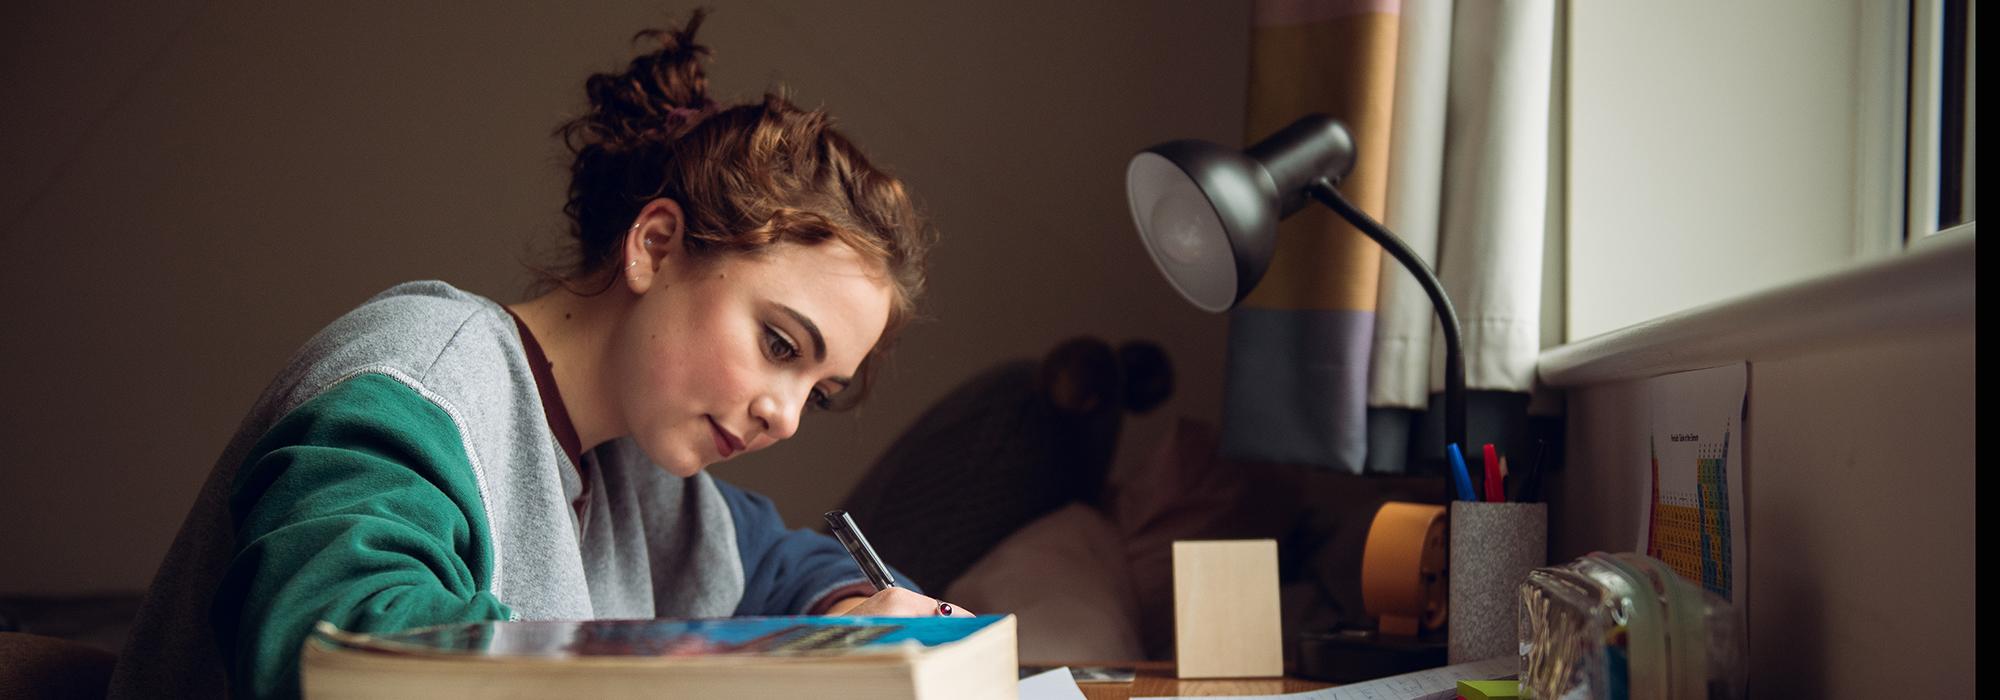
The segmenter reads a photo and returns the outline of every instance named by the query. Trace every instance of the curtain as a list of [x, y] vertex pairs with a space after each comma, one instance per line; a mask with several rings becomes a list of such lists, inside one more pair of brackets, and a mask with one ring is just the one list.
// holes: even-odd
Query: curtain
[[[1532, 387], [1535, 360], [1540, 349], [1543, 242], [1548, 220], [1555, 29], [1555, 0], [1406, 0], [1403, 6], [1404, 41], [1399, 74], [1387, 224], [1428, 257], [1459, 313], [1468, 391], [1528, 392]], [[1370, 471], [1402, 471], [1415, 412], [1393, 409], [1420, 409], [1443, 390], [1444, 345], [1426, 294], [1393, 260], [1385, 260], [1370, 386]], [[1494, 404], [1474, 401], [1472, 428], [1505, 422], [1491, 412]], [[1495, 431], [1468, 429], [1474, 443]]]
[[[1280, 224], [1276, 249], [1265, 277], [1231, 314], [1220, 453], [1231, 458], [1313, 465], [1358, 473], [1366, 453], [1366, 392], [1381, 254], [1376, 244], [1324, 207], [1313, 204]], [[1254, 13], [1246, 126], [1248, 141], [1258, 140], [1308, 113], [1321, 112], [1345, 122], [1357, 144], [1357, 160], [1352, 174], [1338, 185], [1345, 196], [1369, 214], [1380, 217], [1386, 193], [1389, 131], [1395, 76], [1397, 21], [1395, 0], [1258, 0]]]
[[[1526, 392], [1540, 346], [1541, 267], [1549, 188], [1550, 98], [1554, 72], [1555, 0], [1259, 0], [1252, 37], [1248, 138], [1254, 141], [1312, 110], [1330, 113], [1352, 129], [1359, 154], [1353, 174], [1339, 186], [1357, 206], [1377, 217], [1433, 266], [1459, 313], [1469, 389]], [[1443, 386], [1443, 346], [1429, 299], [1406, 269], [1324, 208], [1312, 206], [1282, 224], [1270, 273], [1231, 316], [1228, 374], [1225, 386], [1223, 453], [1233, 458], [1315, 465], [1346, 472], [1402, 470], [1412, 419]]]

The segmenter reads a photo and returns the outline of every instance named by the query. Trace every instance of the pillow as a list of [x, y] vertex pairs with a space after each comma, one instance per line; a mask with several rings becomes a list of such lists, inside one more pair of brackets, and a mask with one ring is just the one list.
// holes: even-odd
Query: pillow
[[1092, 507], [1073, 502], [1026, 525], [1002, 541], [955, 580], [941, 597], [976, 613], [1008, 612], [1017, 615], [1019, 658], [1025, 661], [1075, 662], [1085, 660], [1117, 661], [1146, 658], [1139, 640], [1138, 609], [1123, 543], [1112, 520]]
[[1115, 472], [1107, 486], [1108, 502], [1118, 527], [1132, 579], [1142, 645], [1149, 659], [1172, 658], [1174, 640], [1173, 609], [1172, 541], [1242, 537], [1247, 486], [1242, 469], [1217, 459], [1218, 437], [1214, 428], [1203, 421], [1181, 417], [1149, 458]]

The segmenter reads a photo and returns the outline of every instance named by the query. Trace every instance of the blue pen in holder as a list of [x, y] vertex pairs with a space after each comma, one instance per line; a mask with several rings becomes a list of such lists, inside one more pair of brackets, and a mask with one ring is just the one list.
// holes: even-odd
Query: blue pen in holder
[[1475, 501], [1479, 500], [1471, 483], [1467, 466], [1460, 445], [1452, 443], [1448, 445], [1448, 455], [1458, 501]]

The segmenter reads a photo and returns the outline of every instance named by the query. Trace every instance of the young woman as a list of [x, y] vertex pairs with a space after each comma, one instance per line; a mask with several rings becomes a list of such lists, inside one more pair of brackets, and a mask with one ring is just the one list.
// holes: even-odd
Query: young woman
[[769, 501], [709, 477], [703, 467], [790, 438], [805, 411], [850, 404], [865, 390], [870, 364], [909, 316], [921, 289], [929, 234], [897, 179], [875, 168], [820, 112], [801, 110], [775, 94], [754, 103], [723, 107], [706, 96], [698, 12], [683, 29], [640, 33], [660, 46], [619, 73], [593, 75], [586, 84], [591, 110], [558, 130], [575, 154], [568, 204], [576, 257], [540, 297], [507, 307], [436, 281], [404, 284], [383, 292], [319, 332], [267, 389], [219, 460], [156, 578], [113, 679], [113, 696], [296, 696], [298, 649], [316, 620], [361, 632], [479, 620], [814, 614], [895, 615], [966, 614], [911, 590], [875, 591], [837, 542], [807, 530], [787, 530]]

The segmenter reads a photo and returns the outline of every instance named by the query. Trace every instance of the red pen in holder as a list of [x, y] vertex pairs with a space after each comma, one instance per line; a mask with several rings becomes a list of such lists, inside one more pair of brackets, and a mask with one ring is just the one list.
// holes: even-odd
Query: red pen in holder
[[1485, 501], [1495, 503], [1505, 502], [1504, 491], [1496, 449], [1492, 443], [1486, 443], [1483, 448]]

